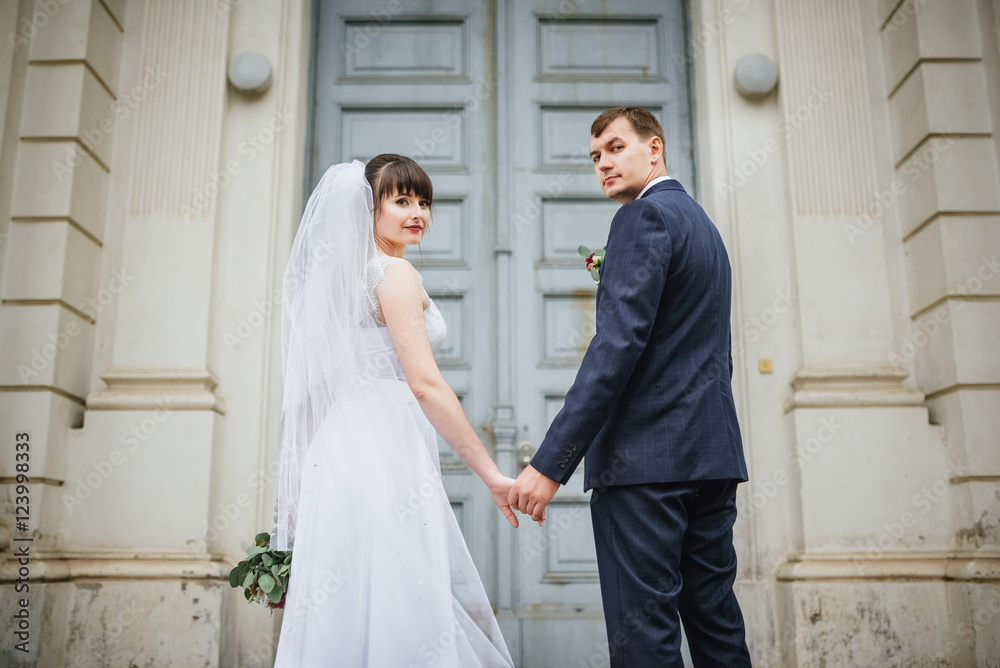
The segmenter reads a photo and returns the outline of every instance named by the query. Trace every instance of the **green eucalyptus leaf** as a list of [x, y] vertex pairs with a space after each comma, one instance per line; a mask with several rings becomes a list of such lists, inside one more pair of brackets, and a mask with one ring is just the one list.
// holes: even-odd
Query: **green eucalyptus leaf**
[[255, 580], [255, 574], [252, 572], [248, 572], [243, 581], [243, 585], [242, 586], [246, 588], [250, 586]]
[[285, 592], [281, 587], [275, 586], [271, 591], [267, 593], [267, 599], [273, 603], [278, 603]]
[[290, 565], [286, 564], [280, 567], [279, 574], [282, 575], [286, 575], [290, 570]]
[[274, 564], [271, 568], [271, 572], [273, 576], [274, 576], [276, 580], [280, 579], [280, 568], [281, 568], [279, 564]]
[[245, 597], [249, 603], [252, 598], [252, 595], [250, 589], [249, 590], [248, 588], [244, 590], [245, 596]]
[[600, 277], [599, 270], [596, 268], [592, 268], [590, 271], [592, 277], [594, 281], [599, 281]]
[[262, 545], [268, 545], [270, 540], [270, 532], [263, 532], [255, 535], [255, 544], [259, 546]]
[[591, 256], [591, 251], [585, 245], [580, 245], [578, 249], [578, 253], [584, 258]]
[[229, 576], [229, 580], [231, 587], [238, 587], [240, 582], [239, 575], [240, 567], [238, 566], [231, 570]]
[[267, 553], [262, 553], [262, 561], [263, 565], [269, 568], [273, 564], [277, 561], [271, 555]]
[[261, 588], [265, 593], [269, 593], [274, 587], [276, 583], [273, 577], [266, 573], [260, 576], [258, 583]]

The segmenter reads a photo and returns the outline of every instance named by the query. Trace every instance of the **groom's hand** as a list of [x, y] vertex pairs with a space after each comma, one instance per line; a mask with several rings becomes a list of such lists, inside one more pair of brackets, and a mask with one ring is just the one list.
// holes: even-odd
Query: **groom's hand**
[[511, 508], [530, 515], [534, 521], [538, 522], [544, 519], [544, 510], [559, 488], [559, 483], [542, 474], [529, 464], [515, 481], [508, 494], [508, 502]]

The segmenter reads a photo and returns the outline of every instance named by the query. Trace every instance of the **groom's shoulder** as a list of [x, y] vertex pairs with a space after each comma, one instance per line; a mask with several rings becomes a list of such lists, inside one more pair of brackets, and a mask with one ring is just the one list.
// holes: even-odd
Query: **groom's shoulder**
[[669, 180], [658, 185], [637, 202], [648, 200], [651, 205], [659, 207], [669, 217], [678, 217], [687, 218], [692, 216], [699, 217], [708, 217], [703, 208], [683, 187], [677, 180]]
[[640, 215], [654, 211], [664, 215], [677, 212], [678, 207], [682, 207], [693, 201], [680, 184], [673, 180], [654, 185], [650, 190], [641, 197], [624, 204], [619, 210], [619, 214], [630, 217], [634, 215]]
[[662, 204], [674, 202], [687, 201], [693, 201], [689, 194], [680, 182], [672, 178], [656, 184], [638, 201], [646, 200]]

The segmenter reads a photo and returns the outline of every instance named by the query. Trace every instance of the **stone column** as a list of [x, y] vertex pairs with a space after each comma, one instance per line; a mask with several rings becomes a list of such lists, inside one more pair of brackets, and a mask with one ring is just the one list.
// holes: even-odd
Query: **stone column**
[[[0, 422], [8, 435], [23, 432], [30, 434], [31, 513], [29, 523], [37, 555], [57, 548], [57, 529], [47, 520], [65, 479], [67, 427], [81, 424], [88, 389], [96, 319], [122, 288], [120, 277], [100, 275], [105, 247], [105, 219], [115, 121], [112, 105], [119, 94], [119, 64], [123, 15], [93, 0], [68, 3], [21, 3], [21, 13], [4, 33], [5, 48], [11, 48], [13, 67], [5, 127], [14, 127], [19, 140], [4, 149], [4, 165], [13, 156], [11, 176], [10, 223], [6, 237], [0, 325], [4, 362], [0, 367]], [[15, 482], [13, 441], [6, 439], [0, 468], [5, 486]]]
[[[215, 199], [225, 177], [218, 164], [225, 102], [229, 12], [219, 3], [185, 0], [142, 2], [76, 0], [37, 3], [57, 9], [49, 25], [33, 38], [22, 128], [23, 164], [17, 171], [12, 217], [18, 224], [16, 281], [5, 281], [5, 308], [24, 313], [3, 323], [17, 323], [17, 343], [37, 345], [44, 355], [45, 331], [66, 332], [70, 342], [30, 385], [32, 402], [44, 397], [71, 416], [51, 431], [66, 438], [64, 459], [55, 460], [41, 447], [38, 454], [54, 483], [46, 496], [35, 490], [33, 498], [46, 502], [38, 527], [39, 542], [47, 548], [32, 565], [32, 587], [46, 664], [67, 665], [76, 657], [90, 657], [99, 666], [129, 660], [186, 665], [218, 657], [226, 566], [190, 537], [202, 535], [210, 509], [211, 477], [225, 404], [216, 394], [210, 343], [214, 289]], [[166, 649], [148, 638], [151, 628], [172, 628], [184, 641]], [[100, 381], [89, 379], [91, 359], [96, 360]], [[47, 440], [50, 449], [59, 444], [59, 436]], [[57, 406], [69, 401], [72, 412]]]
[[[801, 502], [801, 552], [778, 570], [796, 630], [794, 656], [801, 663], [849, 661], [843, 649], [846, 638], [855, 637], [866, 615], [886, 618], [893, 633], [908, 644], [901, 655], [914, 661], [946, 655], [950, 639], [947, 579], [975, 562], [954, 558], [953, 496], [947, 487], [955, 472], [946, 455], [942, 430], [930, 424], [925, 398], [915, 377], [893, 357], [906, 324], [898, 220], [906, 217], [909, 200], [923, 197], [927, 189], [897, 178], [884, 131], [887, 108], [876, 96], [883, 83], [877, 65], [881, 55], [875, 6], [858, 1], [774, 0], [781, 75], [780, 94], [783, 116], [793, 129], [786, 136], [790, 220], [797, 288], [801, 361], [784, 408], [798, 449], [796, 466]], [[868, 648], [857, 646], [853, 660], [873, 661], [891, 639], [872, 637]], [[920, 608], [925, 616], [921, 624], [911, 623], [910, 610]]]
[[952, 500], [952, 526], [955, 554], [972, 561], [949, 587], [953, 614], [952, 633], [956, 660], [982, 666], [1000, 660], [1000, 649], [974, 639], [994, 634], [1000, 614], [1000, 588], [995, 583], [1000, 570], [995, 560], [1000, 554], [1000, 461], [996, 435], [1000, 427], [1000, 185], [997, 125], [1000, 121], [1000, 63], [994, 2], [951, 3], [940, 0], [907, 0], [901, 3], [882, 3], [881, 28], [896, 180], [907, 186], [900, 196], [900, 237], [905, 251], [909, 325], [894, 350], [897, 364], [916, 371], [934, 420], [945, 427], [949, 472], [940, 485]]

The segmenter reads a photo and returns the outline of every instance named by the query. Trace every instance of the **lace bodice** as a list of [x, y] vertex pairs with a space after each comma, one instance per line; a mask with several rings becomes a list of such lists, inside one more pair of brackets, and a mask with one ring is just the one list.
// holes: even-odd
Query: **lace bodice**
[[[425, 325], [432, 350], [435, 354], [439, 351], [446, 337], [447, 329], [445, 321], [439, 309], [424, 289], [422, 283], [422, 278], [418, 272], [418, 278], [421, 283], [421, 290], [427, 304], [424, 310], [424, 319]], [[372, 313], [378, 327], [385, 328], [386, 324], [378, 319], [378, 301], [374, 295], [374, 291], [380, 281], [384, 279], [384, 268], [390, 264], [409, 261], [401, 258], [379, 255], [378, 257], [370, 261], [368, 267], [368, 289], [371, 302]]]

